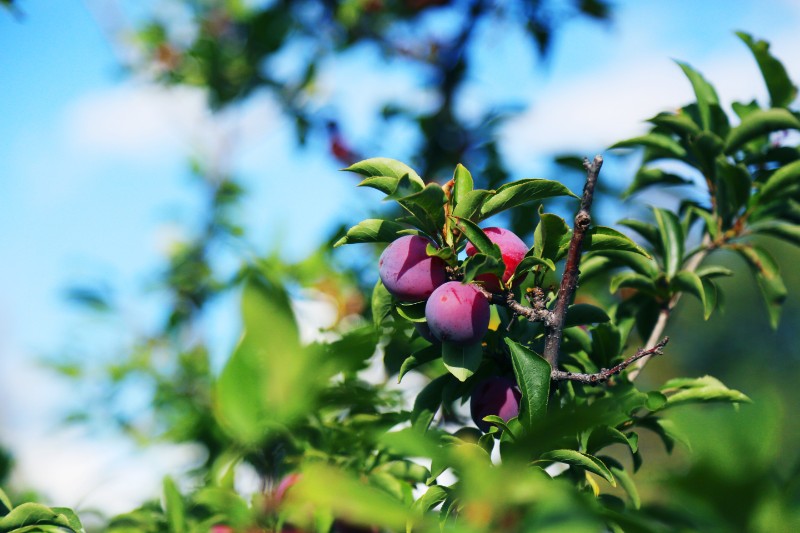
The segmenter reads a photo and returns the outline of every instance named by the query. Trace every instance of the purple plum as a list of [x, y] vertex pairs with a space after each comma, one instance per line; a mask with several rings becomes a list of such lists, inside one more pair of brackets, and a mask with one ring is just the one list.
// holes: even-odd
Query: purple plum
[[488, 329], [490, 317], [490, 310], [488, 301], [474, 286], [453, 281], [445, 283], [434, 290], [426, 304], [425, 311], [428, 326], [433, 336], [440, 340], [457, 344], [472, 344], [480, 341]]
[[[491, 227], [482, 229], [491, 242], [495, 243], [500, 248], [503, 262], [506, 266], [502, 281], [506, 283], [513, 273], [528, 251], [528, 246], [514, 233], [501, 227]], [[482, 282], [485, 288], [492, 292], [500, 292], [500, 284], [498, 278], [493, 274], [484, 274], [476, 277], [476, 281]], [[467, 255], [471, 256], [478, 252], [473, 243], [468, 243], [465, 250]], [[521, 281], [524, 277], [514, 280], [517, 282]]]
[[495, 415], [506, 421], [518, 416], [521, 398], [521, 393], [515, 380], [505, 377], [499, 377], [495, 376], [487, 379], [478, 384], [471, 395], [471, 417], [481, 431], [488, 432], [492, 425], [482, 419], [486, 416]]
[[427, 256], [426, 249], [429, 241], [423, 237], [412, 235], [408, 235], [399, 238], [388, 245], [381, 255], [379, 261], [379, 275], [386, 289], [396, 298], [401, 301], [422, 301], [429, 297], [434, 290], [446, 281], [446, 264], [441, 258]]

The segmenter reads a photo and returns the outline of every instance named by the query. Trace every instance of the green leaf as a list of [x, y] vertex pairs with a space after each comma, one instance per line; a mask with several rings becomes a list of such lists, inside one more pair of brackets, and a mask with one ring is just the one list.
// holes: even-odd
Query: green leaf
[[618, 221], [618, 224], [629, 228], [633, 230], [643, 237], [653, 248], [657, 254], [663, 255], [663, 248], [658, 228], [653, 224], [640, 220], [627, 218]]
[[66, 518], [69, 524], [68, 528], [74, 531], [83, 533], [84, 529], [80, 520], [80, 519], [74, 510], [64, 507], [51, 507], [52, 511]]
[[501, 259], [481, 253], [477, 253], [469, 258], [462, 264], [463, 277], [462, 282], [467, 283], [474, 281], [477, 276], [484, 274], [494, 274], [498, 279], [502, 279], [505, 269], [505, 264]]
[[[221, 373], [216, 385], [215, 413], [220, 423], [236, 440], [245, 445], [255, 444], [263, 435], [268, 425], [285, 423], [306, 411], [315, 389], [315, 381], [307, 377], [308, 356], [300, 344], [298, 331], [287, 295], [281, 287], [252, 276], [246, 281], [242, 293], [242, 316], [244, 329], [241, 339]], [[297, 389], [307, 391], [301, 395], [296, 394]]]
[[430, 184], [416, 193], [396, 199], [399, 204], [420, 221], [423, 223], [421, 229], [430, 235], [435, 235], [441, 231], [445, 221], [444, 206], [446, 202], [446, 198], [442, 187], [437, 184]]
[[186, 530], [186, 520], [183, 499], [175, 483], [170, 476], [164, 477], [163, 486], [165, 505], [165, 511], [170, 533], [184, 533]]
[[346, 244], [380, 242], [391, 242], [405, 233], [400, 233], [401, 231], [405, 232], [407, 228], [395, 222], [378, 219], [367, 219], [350, 228], [345, 235], [332, 246], [337, 247]]
[[359, 186], [366, 186], [378, 189], [388, 195], [393, 194], [397, 188], [399, 182], [403, 177], [407, 177], [411, 184], [414, 192], [422, 190], [425, 186], [424, 182], [415, 171], [403, 163], [389, 158], [372, 158], [354, 164], [342, 170], [357, 173], [367, 177]]
[[596, 306], [589, 304], [575, 304], [570, 306], [567, 311], [564, 326], [565, 328], [582, 325], [601, 323], [610, 321], [610, 318], [604, 310]]
[[487, 198], [494, 196], [496, 192], [480, 189], [467, 192], [463, 195], [456, 206], [453, 212], [454, 217], [465, 219], [475, 220]]
[[509, 348], [515, 376], [522, 394], [522, 402], [520, 407], [519, 420], [525, 431], [529, 431], [534, 427], [538, 420], [546, 414], [552, 370], [549, 363], [536, 353], [507, 337], [503, 339]]
[[723, 228], [729, 227], [735, 215], [747, 204], [752, 187], [752, 182], [750, 174], [744, 165], [732, 165], [724, 161], [717, 161], [717, 188], [716, 193], [718, 213], [723, 222]]
[[650, 295], [654, 296], [658, 294], [658, 290], [653, 279], [649, 276], [633, 272], [622, 272], [612, 277], [609, 284], [609, 291], [612, 295], [617, 292], [619, 288], [632, 288]]
[[452, 375], [462, 382], [473, 375], [480, 365], [483, 358], [483, 348], [480, 342], [472, 344], [464, 345], [456, 344], [448, 342], [442, 342], [442, 359], [445, 366]]
[[750, 403], [751, 401], [747, 396], [736, 390], [730, 389], [717, 379], [711, 376], [704, 376], [700, 378], [677, 378], [668, 381], [659, 389], [668, 396], [666, 407], [672, 407], [683, 404], [690, 403], [725, 402], [734, 403]]
[[371, 309], [375, 328], [379, 330], [386, 318], [390, 315], [393, 308], [393, 299], [391, 295], [385, 287], [380, 279], [379, 279], [374, 287], [371, 298]]
[[772, 107], [785, 107], [791, 104], [797, 96], [797, 88], [790, 79], [782, 63], [769, 52], [770, 45], [764, 40], [754, 40], [752, 36], [743, 32], [735, 32], [738, 37], [748, 46], [756, 60], [765, 82], [770, 96]]
[[467, 219], [462, 219], [451, 217], [457, 227], [475, 247], [478, 252], [498, 259], [502, 259], [502, 254], [498, 245], [492, 242], [479, 226], [473, 222]]
[[635, 484], [629, 474], [622, 468], [614, 466], [610, 466], [609, 469], [614, 477], [618, 482], [620, 486], [626, 493], [630, 499], [632, 504], [635, 509], [639, 509], [641, 506], [641, 499]]
[[531, 255], [550, 260], [554, 262], [559, 260], [567, 250], [570, 238], [570, 230], [564, 219], [556, 215], [548, 213], [540, 213], [540, 221], [535, 230], [534, 235], [534, 246]]
[[733, 247], [747, 262], [755, 276], [763, 298], [766, 304], [772, 328], [777, 329], [783, 304], [786, 299], [788, 292], [779, 273], [778, 265], [772, 256], [762, 248], [752, 244]]
[[686, 178], [673, 173], [667, 172], [659, 168], [642, 166], [637, 172], [631, 184], [622, 195], [623, 199], [633, 194], [655, 185], [665, 186], [688, 185], [694, 182], [690, 179]]
[[718, 289], [715, 283], [708, 278], [701, 278], [705, 295], [704, 300], [704, 319], [708, 320], [713, 312], [717, 307], [718, 301]]
[[740, 125], [731, 130], [726, 140], [725, 149], [725, 154], [732, 154], [748, 142], [752, 140], [776, 131], [792, 129], [800, 129], [800, 120], [787, 110], [780, 108], [755, 111], [745, 116], [742, 120]]
[[710, 279], [718, 277], [729, 277], [733, 275], [733, 271], [725, 267], [715, 265], [700, 266], [695, 272], [701, 279], [706, 278]]
[[768, 235], [779, 238], [796, 245], [800, 246], [800, 225], [779, 220], [768, 220], [750, 225], [749, 229], [752, 233], [757, 234]]
[[706, 310], [706, 302], [705, 293], [701, 279], [696, 273], [685, 270], [683, 270], [676, 273], [670, 281], [670, 289], [673, 294], [680, 292], [687, 292], [697, 297], [702, 303]]
[[400, 383], [405, 374], [421, 365], [439, 358], [442, 354], [442, 348], [438, 345], [430, 345], [415, 352], [404, 360], [399, 370], [397, 383]]
[[593, 454], [610, 445], [615, 444], [622, 444], [631, 449], [632, 454], [636, 451], [627, 436], [616, 428], [608, 425], [602, 425], [593, 429], [587, 440], [586, 448], [587, 452]]
[[591, 360], [600, 367], [610, 367], [612, 362], [619, 356], [622, 350], [622, 338], [620, 330], [611, 321], [597, 325], [591, 329], [592, 337]]
[[468, 193], [472, 192], [474, 187], [472, 175], [464, 166], [459, 163], [456, 167], [453, 178], [454, 182], [453, 194], [454, 204], [456, 206], [467, 197]]
[[[502, 430], [507, 434], [513, 439], [516, 437], [513, 432], [508, 425], [505, 420], [500, 417], [496, 415], [488, 415], [483, 418], [483, 420], [492, 424], [496, 426]], [[491, 454], [491, 449], [487, 451]]]
[[[659, 270], [652, 257], [644, 257], [637, 252], [618, 251], [610, 250], [601, 250], [603, 251], [589, 253], [584, 259], [590, 259], [594, 257], [602, 257], [608, 259], [613, 266], [625, 266], [630, 268], [636, 272], [650, 277], [654, 277], [658, 274]], [[584, 270], [584, 260], [581, 263], [581, 270]]]
[[417, 396], [412, 409], [411, 420], [413, 427], [422, 430], [427, 430], [442, 402], [442, 393], [445, 385], [451, 382], [452, 378], [451, 374], [445, 374], [429, 382]]
[[571, 466], [575, 466], [598, 475], [607, 481], [613, 486], [617, 486], [613, 475], [606, 465], [599, 459], [591, 455], [568, 449], [560, 449], [547, 452], [541, 455], [539, 461], [548, 462], [552, 461], [565, 463]]
[[67, 516], [55, 510], [40, 504], [27, 502], [20, 505], [14, 508], [7, 514], [0, 519], [0, 533], [11, 532], [21, 530], [30, 531], [33, 526], [39, 526], [41, 531], [46, 526], [53, 526], [68, 529], [77, 533], [82, 533], [82, 527], [77, 529], [74, 528], [77, 524]]
[[583, 249], [586, 251], [598, 252], [599, 251], [619, 251], [636, 253], [648, 258], [651, 256], [648, 253], [627, 236], [620, 232], [611, 228], [602, 226], [595, 226], [587, 230], [583, 244]]
[[618, 142], [611, 146], [610, 149], [637, 147], [644, 147], [656, 149], [665, 156], [681, 160], [685, 159], [688, 155], [686, 149], [677, 141], [667, 135], [656, 133], [648, 133], [648, 134], [632, 138]]
[[[419, 499], [415, 501], [411, 508], [415, 512], [421, 515], [429, 511], [447, 498], [448, 494], [447, 488], [437, 485], [435, 485], [428, 488], [428, 489]], [[411, 533], [413, 528], [410, 522], [406, 529], [407, 533]]]
[[480, 211], [481, 220], [487, 218], [505, 210], [530, 202], [558, 196], [569, 196], [579, 198], [560, 182], [542, 179], [522, 179], [504, 185], [497, 189], [496, 194], [486, 200]]
[[394, 308], [401, 317], [411, 322], [426, 322], [425, 313], [425, 306], [426, 302], [405, 303], [398, 303]]
[[13, 509], [13, 505], [5, 492], [0, 487], [0, 516], [3, 516]]
[[764, 183], [758, 193], [758, 201], [761, 203], [766, 203], [796, 190], [800, 184], [800, 160], [794, 162], [781, 167], [774, 172]]
[[557, 270], [555, 264], [552, 260], [533, 256], [526, 256], [518, 265], [512, 278], [509, 282], [517, 278], [524, 273], [529, 271], [535, 267], [542, 266], [549, 270], [553, 271]]
[[664, 266], [667, 277], [670, 278], [676, 274], [683, 262], [684, 248], [684, 236], [679, 218], [673, 212], [660, 208], [653, 208], [664, 253]]
[[660, 113], [647, 121], [654, 124], [668, 129], [682, 137], [689, 137], [699, 134], [701, 131], [700, 127], [695, 123], [689, 115], [681, 111], [678, 113]]
[[690, 81], [694, 90], [701, 121], [701, 125], [705, 131], [715, 131], [713, 120], [713, 107], [719, 108], [719, 98], [714, 88], [702, 75], [687, 64], [679, 61], [677, 63]]

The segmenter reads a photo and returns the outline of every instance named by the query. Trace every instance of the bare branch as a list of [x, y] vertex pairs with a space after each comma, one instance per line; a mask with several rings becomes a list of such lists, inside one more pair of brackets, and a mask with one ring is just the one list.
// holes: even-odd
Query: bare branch
[[570, 380], [592, 385], [606, 382], [613, 376], [619, 373], [637, 361], [647, 358], [662, 354], [664, 349], [670, 338], [665, 336], [662, 340], [649, 349], [640, 349], [633, 355], [621, 363], [609, 369], [601, 369], [601, 371], [593, 374], [573, 373], [560, 370], [553, 370], [550, 378], [554, 381]]
[[[528, 307], [524, 306], [515, 300], [512, 290], [504, 293], [493, 293], [487, 290], [479, 284], [474, 284], [475, 289], [479, 291], [492, 304], [507, 307], [515, 314], [523, 317], [532, 322], [545, 322], [551, 313], [545, 306], [543, 292], [541, 298], [538, 298], [536, 294], [531, 298], [532, 307]], [[534, 288], [534, 293], [538, 290]], [[540, 288], [537, 292], [542, 292]]]
[[575, 217], [573, 232], [569, 247], [564, 273], [562, 277], [556, 304], [552, 312], [545, 321], [546, 333], [545, 345], [543, 356], [550, 364], [552, 368], [557, 368], [563, 329], [567, 309], [571, 301], [577, 286], [583, 239], [591, 223], [590, 211], [593, 199], [594, 190], [603, 161], [602, 157], [597, 155], [591, 163], [584, 158], [584, 167], [588, 173], [582, 196], [580, 208]]

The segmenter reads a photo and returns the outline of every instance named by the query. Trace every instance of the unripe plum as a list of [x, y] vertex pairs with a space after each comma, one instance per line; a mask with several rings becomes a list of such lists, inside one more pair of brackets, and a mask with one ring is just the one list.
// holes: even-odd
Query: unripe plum
[[472, 285], [454, 281], [445, 283], [434, 290], [426, 304], [425, 311], [428, 326], [433, 336], [442, 341], [457, 344], [470, 344], [478, 342], [482, 339], [488, 329], [490, 314], [489, 304], [486, 298]]
[[488, 432], [492, 425], [482, 419], [487, 416], [496, 415], [506, 421], [518, 416], [521, 398], [521, 393], [515, 381], [509, 378], [496, 376], [487, 379], [480, 383], [474, 390], [471, 397], [471, 415], [474, 421], [481, 431]]
[[[491, 242], [497, 244], [500, 249], [503, 262], [506, 267], [502, 278], [503, 283], [507, 282], [528, 251], [528, 246], [514, 233], [501, 227], [491, 227], [482, 229]], [[500, 291], [500, 282], [494, 274], [484, 274], [476, 277], [476, 281], [483, 282], [485, 288], [492, 292], [496, 292]], [[467, 255], [471, 256], [477, 253], [477, 249], [472, 243], [468, 243], [465, 250]], [[515, 281], [521, 281], [521, 278]]]
[[445, 263], [441, 258], [427, 256], [426, 249], [429, 241], [423, 237], [412, 235], [408, 235], [399, 238], [388, 245], [381, 255], [379, 261], [379, 275], [386, 289], [400, 301], [420, 301], [428, 298], [435, 289], [446, 281]]

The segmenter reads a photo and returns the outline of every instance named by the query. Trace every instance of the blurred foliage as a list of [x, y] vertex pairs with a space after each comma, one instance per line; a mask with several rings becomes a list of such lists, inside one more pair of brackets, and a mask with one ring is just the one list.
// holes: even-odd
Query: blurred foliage
[[[550, 198], [574, 196], [563, 184], [548, 180], [522, 180], [501, 185], [507, 176], [493, 133], [502, 116], [491, 110], [473, 125], [457, 116], [456, 101], [470, 70], [468, 49], [481, 22], [499, 16], [523, 26], [540, 52], [546, 52], [558, 25], [576, 15], [608, 20], [611, 4], [599, 1], [553, 2], [344, 1], [247, 3], [234, 1], [185, 3], [194, 30], [191, 39], [178, 39], [168, 21], [146, 20], [137, 32], [142, 68], [164, 83], [203, 86], [216, 109], [241, 103], [258, 89], [270, 90], [294, 119], [300, 142], [312, 127], [326, 129], [333, 154], [404, 210], [404, 218], [364, 220], [297, 264], [252, 251], [236, 218], [244, 192], [237, 178], [194, 165], [206, 202], [198, 232], [173, 248], [159, 284], [168, 301], [161, 326], [139, 338], [101, 372], [102, 407], [124, 429], [144, 442], [156, 438], [200, 444], [208, 454], [186, 489], [167, 477], [161, 496], [128, 513], [110, 519], [104, 531], [282, 531], [800, 531], [798, 462], [780, 434], [788, 428], [778, 400], [762, 394], [756, 402], [712, 376], [667, 379], [651, 388], [634, 381], [640, 369], [632, 367], [601, 387], [573, 381], [552, 382], [550, 364], [540, 357], [548, 326], [526, 320], [501, 305], [477, 357], [454, 362], [447, 350], [418, 334], [419, 309], [396, 302], [380, 284], [366, 290], [358, 273], [339, 262], [333, 244], [387, 243], [410, 231], [428, 236], [455, 276], [466, 281], [497, 270], [502, 258], [477, 224], [503, 211], [531, 213]], [[650, 188], [680, 185], [688, 192], [676, 211], [653, 207], [651, 219], [622, 221], [642, 238], [637, 243], [615, 229], [593, 225], [585, 243], [580, 285], [564, 335], [559, 369], [589, 375], [622, 362], [637, 346], [651, 346], [662, 336], [685, 292], [698, 300], [703, 319], [717, 320], [730, 268], [709, 259], [733, 254], [750, 267], [770, 324], [777, 328], [787, 291], [764, 236], [799, 245], [800, 151], [785, 131], [800, 129], [794, 103], [797, 90], [765, 42], [739, 34], [760, 67], [771, 103], [734, 103], [732, 122], [711, 84], [689, 65], [680, 64], [695, 92], [695, 102], [652, 118], [649, 133], [613, 146], [642, 149], [644, 158], [626, 195]], [[315, 114], [311, 105], [320, 61], [362, 44], [377, 45], [386, 56], [423, 66], [437, 105], [421, 110], [388, 105], [383, 116], [415, 124], [422, 140], [409, 166], [388, 159], [350, 160], [360, 151], [340, 137], [346, 114], [332, 119]], [[536, 292], [550, 308], [559, 297], [557, 282], [573, 230], [568, 221], [541, 208], [530, 229], [536, 240], [514, 276], [526, 280], [505, 295], [530, 306], [524, 295]], [[478, 381], [491, 375], [514, 376], [523, 394], [519, 418], [488, 418], [493, 428], [484, 435], [466, 420], [463, 409]], [[202, 318], [217, 299], [237, 294], [242, 335], [220, 373], [213, 372]], [[33, 503], [14, 504], [0, 491], [0, 531], [83, 531], [75, 512]], [[293, 304], [309, 287], [336, 308], [335, 323], [312, 341], [303, 340]], [[659, 493], [639, 493], [637, 473], [654, 454], [646, 435], [655, 436], [669, 452], [687, 444], [681, 471], [659, 471]], [[113, 301], [103, 290], [77, 288], [67, 297], [97, 313], [114, 313]], [[269, 62], [292, 48], [299, 42], [311, 50], [288, 78], [272, 73]], [[122, 390], [145, 383], [151, 392], [152, 412], [125, 414]], [[243, 466], [254, 468], [262, 485], [252, 496], [236, 492], [236, 476]], [[426, 383], [409, 404], [389, 381], [408, 379], [411, 372]], [[431, 30], [439, 16], [463, 21], [452, 36]], [[217, 268], [214, 259], [223, 248], [239, 260], [232, 272]], [[463, 161], [445, 189], [429, 180]], [[376, 361], [389, 380], [366, 380], [364, 371]], [[83, 365], [60, 365], [66, 376], [86, 380]], [[468, 260], [457, 259], [468, 240], [479, 250]], [[695, 319], [682, 335], [702, 335], [704, 323]], [[706, 403], [735, 404], [706, 411]], [[424, 36], [409, 45], [406, 35]]]

